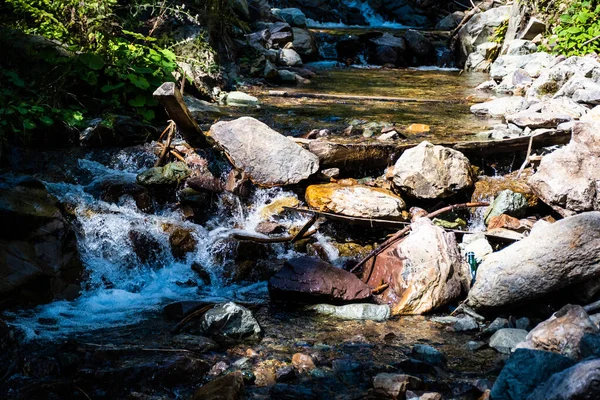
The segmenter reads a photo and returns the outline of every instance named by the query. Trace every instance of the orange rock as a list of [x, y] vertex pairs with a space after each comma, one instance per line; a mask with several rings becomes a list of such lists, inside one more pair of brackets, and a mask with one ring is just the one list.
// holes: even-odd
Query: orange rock
[[504, 228], [506, 229], [518, 231], [521, 226], [519, 219], [505, 214], [500, 214], [502, 215], [496, 216], [491, 218], [488, 225], [488, 229]]
[[314, 363], [311, 357], [308, 355], [300, 353], [297, 353], [293, 355], [292, 360], [292, 364], [300, 371], [308, 371], [312, 370], [316, 368]]
[[410, 124], [412, 125], [408, 126], [407, 131], [411, 133], [420, 133], [429, 132], [430, 130], [430, 126], [425, 124]]

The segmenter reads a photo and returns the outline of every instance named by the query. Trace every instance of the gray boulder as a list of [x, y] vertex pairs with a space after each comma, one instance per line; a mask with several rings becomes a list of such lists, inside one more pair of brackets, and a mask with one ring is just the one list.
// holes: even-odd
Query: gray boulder
[[529, 127], [530, 129], [549, 128], [555, 128], [562, 123], [568, 122], [572, 120], [572, 116], [565, 114], [556, 114], [552, 112], [533, 112], [526, 110], [515, 114], [506, 116], [507, 123], [511, 123], [523, 128]]
[[461, 11], [457, 11], [449, 14], [436, 24], [435, 30], [444, 31], [451, 31], [457, 27], [459, 23], [463, 20], [465, 13]]
[[567, 357], [555, 353], [537, 350], [521, 349], [517, 349], [511, 355], [494, 384], [491, 393], [491, 397], [495, 400], [508, 400], [527, 399], [530, 394], [541, 384], [545, 382], [554, 374], [562, 371], [573, 366], [575, 362]]
[[301, 10], [297, 8], [284, 8], [286, 9], [274, 10], [274, 14], [278, 16], [284, 20], [293, 27], [306, 27], [306, 23], [307, 23], [305, 14]]
[[435, 146], [425, 140], [414, 148], [405, 151], [395, 164], [393, 171], [393, 182], [396, 187], [414, 197], [425, 199], [444, 198], [473, 186], [473, 181], [470, 162], [461, 152], [441, 146]]
[[429, 364], [442, 366], [446, 364], [446, 358], [444, 354], [435, 348], [431, 346], [422, 344], [415, 344], [412, 349], [411, 355], [414, 359], [425, 362]]
[[248, 339], [258, 339], [261, 334], [261, 328], [249, 309], [232, 302], [220, 304], [209, 310], [204, 314], [200, 322], [201, 328], [205, 334], [218, 340], [227, 342]]
[[536, 53], [538, 48], [537, 45], [528, 40], [516, 39], [509, 42], [506, 47], [505, 52], [506, 55], [525, 55], [529, 54]]
[[464, 58], [475, 51], [477, 46], [485, 42], [489, 42], [497, 27], [509, 20], [511, 6], [500, 6], [502, 7], [492, 8], [484, 12], [476, 14], [459, 30], [458, 34]]
[[282, 49], [280, 52], [278, 62], [280, 66], [289, 67], [298, 66], [302, 65], [302, 60], [299, 54], [293, 49]]
[[458, 332], [462, 332], [475, 330], [479, 329], [479, 325], [475, 319], [467, 315], [465, 315], [460, 318], [459, 317], [456, 323], [455, 323], [453, 327], [454, 331]]
[[270, 128], [265, 124], [251, 117], [243, 117], [233, 121], [219, 122], [211, 127], [210, 135], [220, 147], [224, 150], [235, 167], [244, 171], [255, 184], [268, 187], [295, 184], [307, 178], [318, 171], [319, 165], [318, 157], [303, 148], [291, 140]]
[[600, 212], [589, 212], [561, 220], [549, 225], [536, 226], [526, 238], [488, 256], [478, 268], [477, 279], [468, 296], [468, 304], [479, 309], [488, 309], [513, 305], [537, 298], [570, 285], [574, 285], [600, 276], [600, 254], [597, 250], [600, 245]]
[[413, 55], [413, 64], [420, 65], [435, 65], [437, 58], [437, 53], [433, 44], [431, 41], [420, 33], [414, 30], [409, 30], [405, 33], [404, 38], [408, 50]]
[[226, 104], [230, 106], [243, 107], [251, 106], [255, 106], [259, 104], [259, 100], [255, 97], [242, 92], [235, 91], [227, 94], [226, 97]]
[[528, 331], [521, 329], [508, 328], [504, 328], [496, 331], [491, 337], [489, 342], [489, 346], [504, 354], [510, 354], [513, 349], [517, 347], [518, 344], [525, 340]]
[[600, 123], [576, 123], [573, 127], [571, 140], [568, 145], [548, 155], [543, 157], [537, 172], [531, 177], [528, 182], [533, 191], [547, 204], [564, 216], [572, 215], [576, 213], [592, 210], [600, 210], [600, 182], [598, 178], [600, 174]]
[[491, 335], [502, 329], [509, 328], [510, 326], [509, 322], [506, 318], [502, 318], [498, 317], [487, 327], [481, 332], [485, 335]]
[[293, 36], [293, 47], [296, 52], [300, 55], [305, 57], [309, 59], [316, 57], [318, 55], [318, 51], [316, 43], [312, 33], [308, 29], [295, 27], [292, 28]]
[[506, 115], [514, 114], [522, 110], [525, 106], [524, 98], [520, 96], [512, 96], [508, 97], [502, 97], [486, 102], [473, 105], [470, 109], [471, 112], [477, 115], [494, 117], [495, 118], [502, 117]]
[[543, 71], [551, 66], [551, 64], [555, 57], [547, 53], [540, 52], [542, 53], [537, 53], [522, 55], [503, 55], [497, 58], [492, 64], [490, 70], [490, 74], [492, 78], [499, 81], [509, 74], [518, 69], [522, 69], [528, 73], [531, 77], [538, 78]]
[[556, 374], [552, 375], [546, 382], [536, 388], [527, 398], [527, 400], [566, 400], [589, 399], [596, 399], [600, 398], [600, 368], [600, 360], [596, 359], [583, 362]]
[[528, 206], [527, 200], [523, 194], [514, 192], [508, 189], [500, 192], [497, 195], [486, 211], [484, 218], [486, 224], [488, 224], [491, 218], [504, 214], [506, 214], [518, 218], [523, 217]]

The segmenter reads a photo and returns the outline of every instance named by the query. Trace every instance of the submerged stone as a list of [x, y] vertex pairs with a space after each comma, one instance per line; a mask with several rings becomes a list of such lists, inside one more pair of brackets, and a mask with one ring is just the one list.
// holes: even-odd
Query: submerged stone
[[333, 316], [337, 318], [349, 320], [361, 320], [384, 321], [390, 318], [390, 307], [386, 304], [381, 305], [371, 304], [353, 304], [341, 306], [337, 306], [326, 304], [319, 304], [309, 308], [320, 314]]

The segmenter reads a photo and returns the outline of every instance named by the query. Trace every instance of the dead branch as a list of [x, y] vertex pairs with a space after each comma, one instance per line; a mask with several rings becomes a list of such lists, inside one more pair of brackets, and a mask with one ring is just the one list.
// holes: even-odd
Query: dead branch
[[175, 123], [172, 121], [170, 121], [169, 126], [169, 131], [166, 142], [164, 146], [158, 159], [154, 165], [154, 167], [157, 167], [161, 165], [169, 151], [173, 137], [174, 137], [175, 127]]

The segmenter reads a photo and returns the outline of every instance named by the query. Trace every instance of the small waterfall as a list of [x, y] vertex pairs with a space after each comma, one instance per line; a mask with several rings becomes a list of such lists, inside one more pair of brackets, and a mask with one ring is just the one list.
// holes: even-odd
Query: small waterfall
[[[153, 162], [154, 155], [146, 152], [127, 154], [121, 151], [108, 166], [92, 160], [79, 160], [80, 174], [94, 177], [88, 184], [62, 183], [47, 183], [48, 189], [63, 202], [74, 206], [78, 229], [78, 247], [87, 273], [80, 297], [73, 301], [58, 301], [17, 313], [15, 325], [23, 329], [28, 339], [55, 339], [95, 329], [133, 324], [147, 317], [148, 313], [158, 311], [166, 302], [188, 299], [201, 299], [207, 301], [219, 301], [234, 300], [259, 301], [267, 299], [266, 282], [248, 285], [230, 285], [223, 277], [224, 263], [229, 262], [228, 237], [234, 232], [258, 235], [254, 230], [261, 220], [260, 213], [263, 207], [277, 198], [296, 196], [281, 189], [259, 189], [250, 200], [249, 205], [238, 203], [232, 206], [229, 201], [229, 211], [215, 216], [203, 226], [186, 221], [180, 210], [168, 204], [157, 208], [153, 215], [140, 211], [132, 197], [123, 195], [117, 204], [105, 202], [91, 194], [95, 185], [107, 179], [133, 183], [140, 172]], [[195, 250], [182, 259], [176, 259], [172, 254], [166, 227], [172, 225], [188, 230], [197, 243]], [[280, 220], [281, 224], [289, 226], [302, 226], [308, 218], [295, 216]], [[286, 249], [283, 244], [272, 246], [278, 258], [288, 258], [297, 254]], [[201, 266], [211, 277], [211, 284], [207, 286], [192, 268], [194, 264]], [[131, 235], [142, 237], [143, 252], [136, 251]]]
[[[387, 21], [371, 7], [367, 0], [350, 0], [352, 1], [345, 0], [344, 2], [347, 7], [359, 9], [364, 17], [368, 24], [368, 28], [402, 29], [411, 28], [394, 21]], [[346, 28], [365, 28], [365, 26], [355, 25], [347, 25], [342, 23], [314, 21], [314, 20], [309, 19], [307, 21], [309, 28], [321, 28], [325, 29]]]

